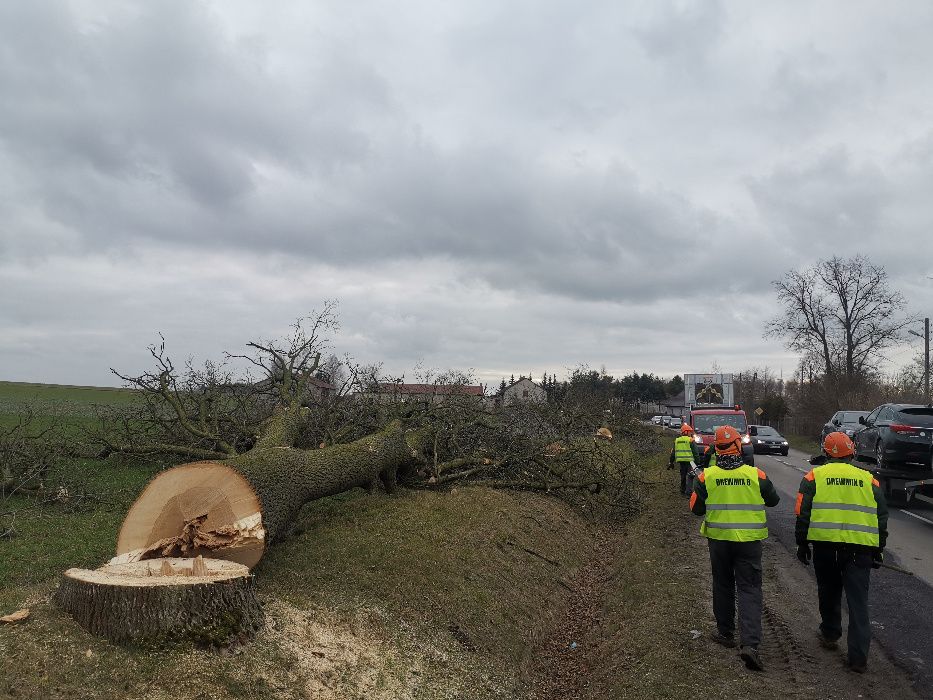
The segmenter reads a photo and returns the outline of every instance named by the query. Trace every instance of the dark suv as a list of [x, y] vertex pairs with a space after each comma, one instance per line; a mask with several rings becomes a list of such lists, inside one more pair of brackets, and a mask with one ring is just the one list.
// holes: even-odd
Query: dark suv
[[933, 407], [907, 404], [885, 404], [876, 408], [865, 417], [859, 419], [862, 428], [854, 434], [856, 458], [874, 461], [877, 465], [875, 472], [881, 476], [893, 476], [908, 473], [920, 478], [930, 475], [933, 450]]
[[869, 411], [860, 411], [842, 410], [836, 412], [828, 422], [823, 426], [820, 439], [821, 446], [830, 432], [843, 432], [851, 438], [853, 438], [855, 433], [862, 428], [858, 418], [869, 416]]

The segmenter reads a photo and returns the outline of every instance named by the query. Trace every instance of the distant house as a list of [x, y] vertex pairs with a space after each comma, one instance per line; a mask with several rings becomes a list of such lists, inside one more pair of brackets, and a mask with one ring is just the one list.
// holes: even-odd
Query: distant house
[[484, 397], [484, 388], [480, 385], [466, 385], [456, 384], [452, 385], [434, 384], [411, 384], [390, 382], [378, 383], [373, 391], [363, 392], [363, 396], [381, 401], [394, 401], [405, 402], [418, 401], [430, 403], [440, 403], [455, 397]]
[[509, 405], [520, 402], [535, 402], [544, 403], [547, 399], [547, 394], [544, 388], [527, 378], [521, 377], [520, 379], [506, 387], [501, 396], [501, 405]]
[[688, 412], [685, 404], [685, 391], [682, 391], [674, 397], [658, 402], [663, 414], [684, 418]]
[[336, 392], [336, 387], [332, 384], [323, 380], [315, 378], [309, 379], [308, 392], [311, 398], [317, 402], [322, 402], [327, 400], [334, 396]]

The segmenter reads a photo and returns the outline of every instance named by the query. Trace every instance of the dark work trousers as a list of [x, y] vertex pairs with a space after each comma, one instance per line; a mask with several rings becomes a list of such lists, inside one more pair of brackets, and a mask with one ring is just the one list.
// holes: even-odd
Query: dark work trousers
[[690, 462], [684, 462], [682, 461], [678, 463], [680, 471], [680, 491], [684, 494], [690, 494], [692, 489], [688, 490], [687, 478], [689, 470], [691, 469]]
[[819, 608], [822, 620], [820, 628], [827, 639], [838, 640], [841, 636], [841, 598], [844, 590], [849, 614], [848, 633], [847, 637], [849, 662], [855, 664], [866, 664], [871, 636], [871, 631], [868, 600], [872, 556], [869, 549], [840, 544], [818, 542], [813, 544], [813, 562], [818, 588]]
[[738, 542], [708, 539], [713, 581], [713, 602], [714, 614], [719, 632], [727, 636], [733, 636], [735, 628], [736, 598], [738, 603], [740, 642], [742, 646], [749, 646], [757, 649], [761, 640], [762, 592], [762, 541]]

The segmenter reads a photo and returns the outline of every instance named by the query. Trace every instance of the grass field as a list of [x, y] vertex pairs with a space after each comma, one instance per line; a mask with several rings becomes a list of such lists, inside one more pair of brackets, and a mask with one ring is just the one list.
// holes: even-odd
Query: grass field
[[73, 386], [0, 381], [0, 414], [15, 413], [25, 404], [33, 405], [40, 413], [57, 413], [71, 418], [93, 416], [93, 405], [130, 405], [136, 401], [135, 395], [128, 389], [116, 388]]
[[[458, 488], [445, 492], [402, 490], [393, 496], [356, 490], [308, 504], [300, 514], [294, 534], [271, 549], [253, 573], [268, 622], [256, 640], [232, 654], [196, 648], [145, 650], [116, 646], [87, 634], [49, 602], [61, 572], [72, 566], [95, 568], [112, 557], [118, 528], [131, 501], [161, 465], [134, 460], [69, 460], [59, 466], [59, 476], [90, 499], [38, 507], [23, 499], [12, 504], [23, 508], [16, 522], [18, 537], [0, 541], [0, 615], [29, 606], [33, 617], [19, 626], [0, 626], [0, 656], [4, 661], [0, 695], [28, 698], [286, 698], [526, 698], [532, 656], [562, 620], [575, 575], [598, 551], [597, 524], [561, 501], [546, 496], [481, 488]], [[85, 420], [79, 399], [127, 401], [125, 393], [57, 387], [37, 390], [57, 412], [66, 406], [76, 407], [69, 420]], [[22, 398], [31, 391], [18, 384], [4, 396]], [[660, 470], [663, 455], [644, 461], [645, 469]], [[656, 586], [655, 571], [646, 569], [646, 588]]]
[[791, 434], [784, 435], [792, 448], [800, 450], [810, 455], [819, 454], [821, 451], [821, 447], [817, 441], [811, 437]]
[[[118, 527], [123, 515], [142, 487], [162, 465], [144, 459], [103, 461], [70, 458], [54, 466], [47, 479], [48, 484], [65, 484], [74, 497], [62, 503], [41, 505], [30, 499], [13, 497], [5, 505], [5, 509], [16, 511], [14, 526], [18, 536], [8, 540], [0, 540], [0, 609], [17, 606], [36, 584], [54, 580], [61, 571], [71, 566], [97, 566], [112, 555]], [[0, 382], [0, 426], [8, 426], [17, 422], [24, 407], [28, 406], [37, 414], [39, 427], [54, 423], [76, 434], [93, 419], [95, 405], [124, 406], [136, 400], [131, 392], [120, 389]]]

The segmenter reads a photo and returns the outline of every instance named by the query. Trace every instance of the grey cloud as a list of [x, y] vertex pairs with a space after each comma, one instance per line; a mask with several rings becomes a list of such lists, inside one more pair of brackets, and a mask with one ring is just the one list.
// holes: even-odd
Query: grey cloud
[[835, 148], [809, 163], [789, 164], [777, 168], [766, 178], [750, 181], [749, 188], [757, 205], [772, 225], [780, 226], [786, 244], [798, 245], [806, 241], [827, 251], [846, 241], [863, 241], [883, 233], [881, 224], [885, 207], [892, 201], [892, 189], [883, 172], [876, 165], [855, 163], [844, 148]]
[[[786, 270], [833, 253], [872, 250], [896, 277], [922, 276], [925, 256], [903, 256], [889, 240], [920, 251], [933, 222], [928, 191], [930, 176], [929, 96], [917, 90], [933, 61], [927, 38], [931, 16], [921, 3], [903, 3], [899, 12], [841, 3], [821, 4], [804, 24], [795, 16], [810, 4], [680, 3], [451, 2], [393, 6], [363, 1], [350, 13], [341, 6], [296, 3], [257, 10], [251, 3], [0, 3], [0, 280], [15, 290], [13, 308], [0, 308], [0, 331], [20, 344], [0, 347], [0, 356], [30, 361], [26, 350], [76, 337], [87, 352], [115, 326], [126, 328], [128, 346], [141, 347], [148, 328], [173, 330], [196, 346], [236, 346], [230, 327], [262, 327], [275, 317], [285, 323], [321, 297], [344, 297], [350, 345], [371, 360], [389, 358], [402, 369], [421, 357], [431, 364], [526, 369], [546, 345], [551, 370], [582, 360], [628, 369], [656, 361], [673, 368], [687, 348], [709, 360], [742, 357], [728, 340], [677, 336], [669, 322], [687, 308], [697, 328], [712, 321], [709, 309], [765, 309], [774, 301], [768, 284]], [[757, 357], [780, 357], [749, 317], [735, 320]], [[96, 286], [94, 276], [111, 276], [116, 287]], [[55, 352], [42, 350], [43, 365], [57, 364]]]

